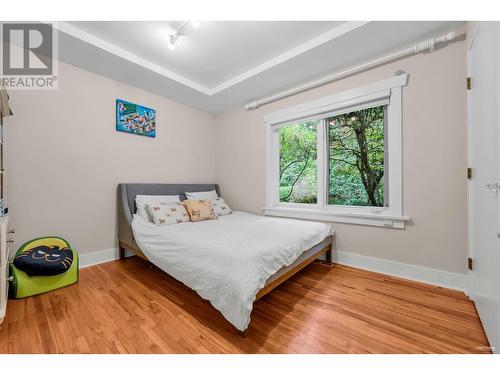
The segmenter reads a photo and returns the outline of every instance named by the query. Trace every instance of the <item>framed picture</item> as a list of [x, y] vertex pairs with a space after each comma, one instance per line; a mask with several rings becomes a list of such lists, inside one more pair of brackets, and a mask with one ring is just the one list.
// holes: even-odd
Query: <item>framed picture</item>
[[156, 137], [156, 110], [132, 103], [117, 98], [116, 103], [116, 130], [150, 137]]

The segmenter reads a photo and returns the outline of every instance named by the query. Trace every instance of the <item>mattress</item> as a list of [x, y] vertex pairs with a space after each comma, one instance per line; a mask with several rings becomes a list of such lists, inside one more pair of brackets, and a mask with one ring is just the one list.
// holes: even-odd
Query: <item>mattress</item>
[[232, 324], [240, 331], [244, 331], [248, 326], [255, 297], [266, 281], [282, 268], [291, 264], [306, 251], [332, 234], [332, 228], [327, 224], [297, 220], [266, 217], [235, 211], [232, 215], [221, 216], [215, 220], [160, 226], [147, 222], [137, 215], [133, 217], [132, 228], [135, 239], [141, 250], [153, 264], [194, 290], [202, 297], [208, 300]]

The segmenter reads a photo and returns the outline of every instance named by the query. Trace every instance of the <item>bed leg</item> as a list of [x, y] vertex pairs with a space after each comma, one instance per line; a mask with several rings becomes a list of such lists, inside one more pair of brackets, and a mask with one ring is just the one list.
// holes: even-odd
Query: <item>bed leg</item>
[[119, 248], [119, 259], [124, 259], [125, 257], [125, 248], [121, 246]]
[[333, 258], [332, 253], [332, 249], [330, 246], [330, 248], [325, 254], [325, 260], [327, 264], [332, 265], [333, 265]]
[[243, 337], [243, 338], [247, 336], [248, 332], [248, 327], [247, 329], [243, 331], [237, 330], [238, 334], [242, 337]]

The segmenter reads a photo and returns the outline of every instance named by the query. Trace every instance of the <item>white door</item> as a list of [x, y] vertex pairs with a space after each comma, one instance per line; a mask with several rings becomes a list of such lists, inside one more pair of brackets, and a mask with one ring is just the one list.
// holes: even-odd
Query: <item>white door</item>
[[473, 270], [470, 274], [471, 297], [475, 303], [491, 346], [496, 348], [496, 352], [500, 352], [500, 256], [500, 223], [499, 219], [500, 185], [499, 154], [500, 120], [500, 84], [499, 80], [500, 48], [500, 22], [479, 22], [473, 31], [473, 36], [468, 52], [468, 68], [472, 83], [472, 89], [468, 91], [469, 131], [469, 162], [473, 170], [473, 177], [469, 184], [470, 230], [470, 250], [473, 261]]

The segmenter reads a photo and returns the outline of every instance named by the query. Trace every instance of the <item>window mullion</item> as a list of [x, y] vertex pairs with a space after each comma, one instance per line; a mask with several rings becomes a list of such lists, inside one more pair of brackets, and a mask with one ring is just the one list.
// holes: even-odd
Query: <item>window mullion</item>
[[274, 205], [278, 206], [280, 203], [280, 145], [279, 129], [273, 129], [272, 137], [271, 140], [272, 144], [271, 146], [274, 151], [274, 157], [272, 161], [273, 165], [272, 166], [272, 183], [274, 188], [272, 189], [273, 193], [272, 200]]
[[317, 203], [318, 207], [323, 208], [325, 207], [325, 195], [326, 187], [325, 168], [326, 162], [325, 129], [326, 119], [321, 119], [318, 125], [317, 130]]

